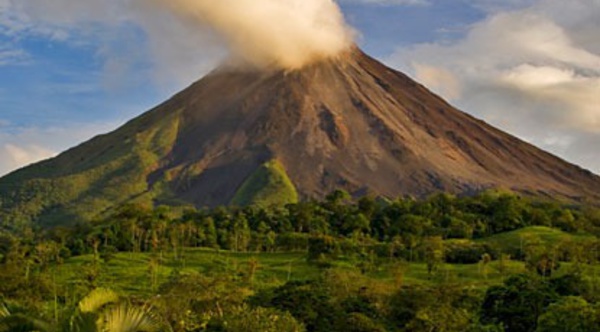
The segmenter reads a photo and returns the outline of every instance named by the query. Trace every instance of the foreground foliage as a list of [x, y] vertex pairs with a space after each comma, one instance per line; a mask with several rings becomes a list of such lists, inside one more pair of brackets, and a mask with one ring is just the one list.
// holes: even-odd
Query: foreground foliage
[[180, 211], [165, 207], [150, 209], [135, 205], [125, 206], [108, 218], [70, 228], [39, 230], [27, 228], [4, 230], [0, 235], [0, 326], [1, 331], [421, 331], [588, 331], [599, 323], [600, 280], [597, 276], [600, 244], [597, 237], [600, 220], [597, 209], [531, 201], [508, 193], [489, 192], [475, 197], [434, 196], [426, 200], [399, 199], [394, 201], [366, 198], [355, 202], [344, 192], [334, 192], [323, 202], [306, 202], [279, 207], [273, 206]]

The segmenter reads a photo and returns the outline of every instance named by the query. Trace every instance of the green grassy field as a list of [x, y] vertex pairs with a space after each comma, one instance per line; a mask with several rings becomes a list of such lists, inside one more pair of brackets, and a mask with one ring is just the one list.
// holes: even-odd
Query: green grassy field
[[[186, 248], [177, 258], [173, 252], [166, 251], [154, 256], [154, 262], [158, 256], [161, 263], [152, 268], [153, 256], [149, 253], [119, 253], [107, 262], [100, 261], [97, 285], [111, 288], [126, 294], [141, 295], [152, 293], [159, 285], [168, 281], [171, 274], [175, 271], [182, 273], [223, 274], [232, 275], [242, 279], [247, 275], [251, 265], [256, 264], [257, 268], [253, 281], [256, 287], [279, 285], [291, 280], [302, 280], [315, 279], [322, 273], [323, 267], [306, 261], [306, 253], [300, 252], [254, 253], [240, 253], [210, 249]], [[383, 282], [410, 284], [429, 284], [443, 282], [452, 282], [475, 287], [486, 287], [500, 283], [510, 274], [526, 272], [524, 262], [509, 260], [502, 262], [493, 260], [486, 266], [479, 264], [439, 264], [435, 273], [429, 275], [426, 264], [405, 262], [398, 260], [378, 259], [376, 263], [372, 262], [366, 266], [350, 257], [341, 257], [327, 263], [330, 268], [352, 271], [359, 271], [361, 267], [365, 275]], [[529, 227], [522, 229], [476, 240], [490, 244], [504, 251], [519, 248], [523, 243], [534, 238], [541, 243], [555, 245], [564, 241], [580, 241], [591, 238], [590, 234], [575, 235], [544, 227]], [[63, 264], [56, 267], [56, 277], [59, 284], [64, 286], [81, 284], [85, 282], [86, 271], [93, 261], [93, 254], [67, 259]], [[585, 266], [586, 273], [592, 275], [600, 275], [600, 266]], [[557, 273], [561, 274], [570, 271], [572, 266], [568, 263], [561, 263], [561, 267]]]
[[485, 243], [489, 244], [503, 252], [510, 252], [521, 248], [528, 241], [539, 241], [540, 244], [548, 246], [556, 246], [569, 241], [584, 241], [587, 239], [594, 239], [593, 235], [585, 234], [573, 234], [564, 232], [558, 229], [540, 226], [532, 226], [512, 231], [498, 234], [488, 237], [476, 240], [476, 242]]
[[[155, 271], [155, 285], [164, 283], [175, 270], [184, 273], [198, 272], [203, 274], [220, 273], [234, 274], [242, 278], [248, 271], [250, 262], [254, 260], [258, 262], [258, 268], [255, 279], [256, 284], [280, 284], [290, 280], [303, 280], [318, 277], [319, 269], [315, 266], [308, 264], [303, 253], [236, 253], [195, 248], [184, 250], [184, 253], [180, 259], [174, 259], [173, 254], [168, 252], [162, 253], [162, 262]], [[107, 263], [100, 263], [100, 275], [98, 281], [99, 286], [104, 286], [130, 294], [143, 294], [149, 292], [153, 286], [151, 270], [152, 255], [148, 253], [119, 253]], [[57, 278], [60, 283], [75, 283], [82, 281], [85, 270], [93, 260], [93, 255], [85, 255], [76, 257], [66, 260], [64, 264], [57, 267]]]
[[[163, 253], [163, 261], [156, 270], [154, 282], [150, 270], [151, 255], [147, 253], [120, 253], [107, 263], [100, 263], [100, 274], [97, 285], [110, 288], [126, 294], [141, 295], [150, 293], [156, 286], [166, 282], [173, 271], [177, 270], [183, 273], [197, 272], [202, 274], [223, 273], [232, 274], [244, 279], [252, 261], [259, 262], [254, 282], [256, 286], [280, 285], [290, 280], [305, 280], [317, 278], [322, 271], [317, 265], [308, 263], [304, 253], [235, 253], [205, 249], [186, 249], [182, 259], [175, 260], [171, 253]], [[478, 264], [441, 264], [433, 275], [428, 274], [426, 265], [422, 263], [413, 263], [385, 260], [367, 270], [366, 275], [384, 282], [396, 282], [400, 278], [403, 284], [427, 284], [443, 282], [453, 282], [476, 287], [485, 287], [495, 284], [500, 284], [508, 274], [525, 272], [524, 262], [506, 261], [504, 269], [500, 269], [500, 262], [494, 261], [485, 266]], [[57, 280], [59, 284], [68, 285], [82, 282], [86, 265], [92, 262], [93, 255], [85, 255], [66, 260], [64, 264], [57, 267]], [[358, 270], [352, 262], [340, 259], [330, 263], [331, 267], [344, 270]], [[563, 264], [562, 270], [567, 270], [569, 265]]]

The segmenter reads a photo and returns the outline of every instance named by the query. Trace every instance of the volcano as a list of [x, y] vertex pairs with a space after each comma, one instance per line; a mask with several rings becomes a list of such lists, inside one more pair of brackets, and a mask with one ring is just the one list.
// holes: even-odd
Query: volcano
[[273, 191], [278, 186], [288, 193], [270, 193], [292, 200], [322, 197], [336, 189], [343, 189], [357, 196], [369, 194], [391, 197], [406, 195], [421, 197], [437, 192], [469, 194], [492, 188], [503, 188], [530, 195], [538, 195], [570, 201], [600, 201], [600, 177], [526, 143], [458, 110], [407, 76], [378, 62], [355, 47], [341, 55], [293, 71], [236, 69], [231, 67], [217, 69], [161, 105], [133, 120], [111, 133], [97, 137], [52, 159], [22, 169], [0, 179], [0, 205], [4, 220], [29, 219], [52, 224], [91, 218], [114, 206], [129, 202], [143, 202], [155, 204], [189, 204], [199, 207], [226, 204], [251, 204], [253, 194]]

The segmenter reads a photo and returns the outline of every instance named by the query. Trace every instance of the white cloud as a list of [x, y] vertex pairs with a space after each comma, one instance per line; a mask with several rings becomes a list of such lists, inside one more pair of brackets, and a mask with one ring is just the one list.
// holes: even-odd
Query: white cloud
[[0, 163], [0, 176], [12, 170], [37, 161], [49, 158], [54, 156], [55, 152], [36, 145], [17, 146], [12, 144], [5, 144], [0, 147], [0, 153], [3, 157]]
[[[97, 54], [105, 63], [106, 81], [110, 85], [121, 81], [121, 77], [133, 74], [139, 67], [150, 63], [155, 67], [142, 74], [151, 75], [155, 82], [167, 86], [175, 85], [180, 87], [196, 80], [216, 66], [224, 57], [226, 49], [213, 33], [199, 30], [196, 24], [181, 19], [173, 14], [149, 5], [149, 0], [119, 0], [103, 1], [81, 0], [0, 0], [0, 33], [18, 39], [33, 35], [74, 44], [83, 44], [87, 47], [97, 47]], [[357, 3], [376, 5], [427, 5], [430, 0], [338, 0], [338, 2]], [[21, 55], [19, 48], [10, 49], [11, 56]], [[145, 38], [138, 35], [142, 30]], [[170, 3], [169, 1], [161, 0], [160, 3]]]
[[5, 44], [0, 44], [0, 66], [26, 64], [29, 58], [29, 54], [26, 51], [7, 43], [3, 43]]
[[[150, 9], [146, 4], [146, 0], [85, 1], [79, 0], [0, 0], [0, 33], [17, 41], [31, 36], [35, 36], [66, 43], [75, 47], [95, 48], [97, 55], [104, 63], [106, 81], [108, 85], [121, 81], [121, 78], [133, 75], [150, 75], [158, 84], [182, 86], [188, 84], [207, 72], [222, 58], [223, 50], [211, 35], [199, 33], [197, 28], [184, 22], [170, 14]], [[148, 66], [150, 64], [154, 67], [140, 73], [139, 68]], [[10, 50], [16, 52], [18, 47]]]
[[[109, 82], [120, 82], [120, 76], [129, 75], [141, 66], [151, 64], [155, 67], [144, 73], [153, 77], [159, 84], [182, 86], [194, 81], [215, 67], [224, 57], [226, 50], [223, 41], [218, 39], [212, 29], [200, 29], [197, 23], [190, 20], [186, 20], [162, 7], [152, 6], [152, 2], [172, 6], [174, 1], [122, 0], [103, 1], [77, 0], [0, 0], [0, 32], [18, 39], [27, 36], [36, 35], [73, 44], [83, 44], [87, 47], [97, 47], [97, 54], [105, 63], [106, 74]], [[301, 20], [299, 13], [281, 21], [259, 18], [265, 26], [269, 20], [267, 28], [271, 31], [289, 31], [285, 27]], [[314, 8], [328, 8], [336, 6], [328, 1], [314, 1]], [[307, 0], [289, 4], [306, 13]], [[375, 3], [419, 3], [424, 0], [380, 1]], [[316, 15], [317, 24], [323, 24], [322, 9], [310, 15]], [[298, 36], [297, 32], [292, 31], [284, 40]], [[267, 13], [255, 8], [249, 14]], [[279, 3], [276, 1], [263, 1], [262, 3]], [[314, 40], [314, 33], [306, 40]], [[304, 49], [307, 45], [301, 45], [296, 47]], [[249, 30], [255, 29], [256, 23]], [[328, 43], [332, 44], [330, 37]]]
[[[600, 173], [600, 56], [600, 1], [574, 0], [567, 2], [559, 0], [537, 0], [526, 8], [506, 10], [492, 9], [486, 19], [473, 25], [467, 35], [463, 39], [451, 44], [442, 42], [419, 45], [399, 50], [388, 59], [389, 63], [412, 73], [435, 91], [450, 99], [462, 109], [527, 140], [595, 171]], [[491, 7], [493, 0], [486, 4]]]
[[73, 146], [75, 142], [81, 142], [87, 140], [96, 135], [116, 128], [117, 123], [99, 123], [97, 124], [73, 124], [63, 127], [40, 128], [36, 127], [20, 128], [14, 129], [10, 131], [3, 129], [0, 133], [0, 176], [19, 168], [54, 156], [59, 152]]
[[385, 5], [426, 5], [430, 4], [430, 0], [339, 0], [339, 2], [344, 3], [360, 3], [364, 4]]
[[512, 10], [517, 9], [521, 9], [533, 5], [537, 0], [470, 0], [469, 3], [473, 6], [487, 12], [493, 13], [494, 12]]
[[461, 87], [458, 78], [451, 72], [443, 68], [430, 66], [424, 64], [414, 63], [414, 67], [415, 73], [421, 83], [437, 91], [441, 94], [450, 99], [455, 99], [461, 96]]

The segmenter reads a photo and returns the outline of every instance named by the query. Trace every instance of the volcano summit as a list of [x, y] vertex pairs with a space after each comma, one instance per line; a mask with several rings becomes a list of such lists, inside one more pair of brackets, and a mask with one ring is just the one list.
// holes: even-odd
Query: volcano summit
[[24, 218], [53, 224], [75, 219], [89, 219], [116, 205], [131, 202], [208, 206], [255, 203], [262, 196], [282, 197], [280, 203], [307, 198], [319, 198], [336, 189], [344, 189], [358, 196], [369, 193], [391, 197], [402, 195], [422, 196], [437, 192], [468, 194], [491, 188], [504, 188], [531, 195], [539, 195], [572, 201], [583, 200], [600, 201], [600, 177], [556, 157], [499, 130], [456, 109], [405, 75], [385, 66], [354, 47], [341, 55], [294, 70], [256, 70], [219, 68], [156, 108], [131, 121], [112, 133], [97, 137], [52, 159], [25, 168], [0, 179], [0, 206], [5, 220]]

